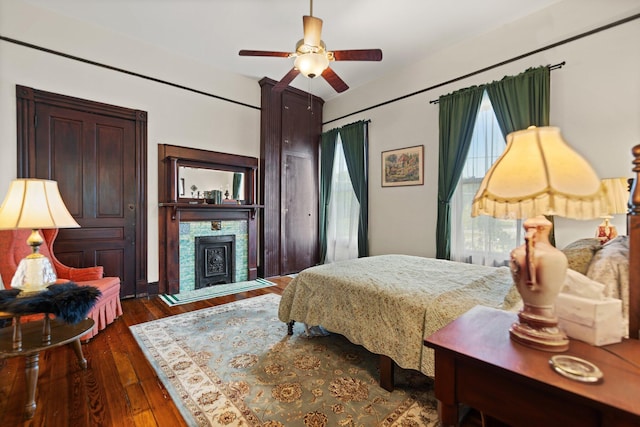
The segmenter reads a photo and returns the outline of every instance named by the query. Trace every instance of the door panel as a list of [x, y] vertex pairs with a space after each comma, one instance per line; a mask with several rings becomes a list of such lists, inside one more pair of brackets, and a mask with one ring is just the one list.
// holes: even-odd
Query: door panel
[[315, 158], [293, 154], [288, 154], [284, 158], [282, 196], [284, 203], [282, 219], [282, 261], [281, 266], [282, 274], [296, 273], [317, 263], [317, 228], [318, 220], [317, 215], [316, 180], [314, 176], [315, 166]]
[[314, 115], [308, 108], [308, 99], [284, 91], [283, 96], [282, 125], [282, 140], [281, 201], [281, 255], [280, 268], [281, 274], [296, 273], [318, 263], [318, 169], [317, 160], [318, 152], [317, 137], [319, 133]]
[[56, 256], [64, 263], [76, 267], [103, 265], [106, 276], [119, 276], [122, 282], [122, 296], [135, 295], [136, 182], [135, 149], [135, 123], [130, 120], [93, 114], [56, 106], [37, 104], [36, 109], [37, 123], [35, 145], [37, 177], [57, 180], [65, 204], [81, 227], [80, 229], [61, 229], [55, 243]]
[[[77, 219], [83, 216], [83, 193], [74, 191], [78, 188], [82, 188], [82, 178], [83, 174], [82, 163], [83, 158], [82, 151], [82, 145], [84, 137], [84, 128], [82, 120], [72, 120], [61, 117], [51, 117], [49, 124], [50, 132], [43, 126], [38, 126], [36, 135], [37, 139], [36, 144], [36, 177], [54, 179], [53, 176], [59, 175], [58, 185], [63, 199], [70, 213]], [[65, 174], [56, 174], [56, 171], [65, 171]], [[53, 140], [47, 134], [55, 136]]]
[[[125, 202], [135, 203], [134, 199], [125, 200], [126, 190], [124, 186], [124, 178], [127, 170], [132, 170], [133, 153], [125, 151], [124, 142], [127, 137], [122, 128], [100, 125], [97, 127], [96, 150], [96, 156], [97, 162], [96, 175], [97, 218], [121, 218], [125, 216]], [[130, 133], [134, 129], [128, 129]]]

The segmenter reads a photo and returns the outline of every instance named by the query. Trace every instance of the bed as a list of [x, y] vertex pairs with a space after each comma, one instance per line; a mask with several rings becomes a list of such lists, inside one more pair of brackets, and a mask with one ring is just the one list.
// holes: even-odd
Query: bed
[[344, 335], [349, 341], [363, 346], [373, 353], [387, 356], [404, 369], [415, 369], [433, 377], [433, 351], [423, 346], [423, 338], [478, 304], [507, 309], [517, 309], [519, 298], [508, 267], [495, 268], [407, 255], [380, 255], [312, 267], [301, 272], [287, 287], [283, 293], [279, 309], [279, 319], [285, 322], [296, 321], [311, 325], [320, 325], [326, 330]]
[[[393, 390], [393, 363], [406, 369], [415, 369], [429, 376], [434, 376], [433, 351], [423, 345], [423, 338], [445, 325], [477, 304], [515, 311], [520, 308], [521, 302], [508, 267], [487, 267], [442, 260], [402, 255], [381, 255], [312, 267], [301, 272], [292, 280], [283, 293], [279, 309], [279, 319], [289, 324], [291, 334], [293, 322], [301, 322], [307, 325], [320, 325], [326, 330], [343, 335], [352, 342], [363, 346], [373, 353], [380, 355], [380, 383], [385, 389]], [[607, 275], [615, 270], [616, 282], [607, 285], [608, 295], [623, 299], [630, 338], [637, 338], [640, 325], [640, 189], [637, 184], [640, 171], [640, 145], [633, 148], [635, 177], [630, 200], [627, 236], [622, 236], [605, 245], [596, 244], [589, 246], [590, 239], [582, 239], [564, 249], [572, 269], [586, 275], [593, 274], [594, 280], [611, 280]], [[623, 263], [613, 267], [611, 263]], [[615, 258], [607, 255], [614, 252]]]

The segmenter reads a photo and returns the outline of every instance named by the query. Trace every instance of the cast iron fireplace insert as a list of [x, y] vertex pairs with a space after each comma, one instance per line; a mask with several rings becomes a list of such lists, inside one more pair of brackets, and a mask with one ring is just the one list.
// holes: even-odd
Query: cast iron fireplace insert
[[222, 236], [201, 236], [195, 238], [195, 260], [196, 264], [195, 285], [195, 289], [235, 282], [235, 235], [224, 235]]

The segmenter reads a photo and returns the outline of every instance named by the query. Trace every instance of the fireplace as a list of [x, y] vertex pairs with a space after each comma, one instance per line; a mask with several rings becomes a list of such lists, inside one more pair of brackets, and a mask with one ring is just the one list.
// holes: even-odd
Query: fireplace
[[[181, 223], [179, 229], [179, 245], [178, 250], [180, 258], [179, 265], [179, 292], [188, 292], [200, 288], [198, 275], [204, 272], [200, 262], [198, 252], [202, 252], [197, 248], [197, 241], [203, 238], [216, 238], [214, 239], [204, 239], [218, 243], [234, 239], [233, 251], [236, 255], [232, 257], [233, 277], [235, 283], [250, 280], [248, 274], [248, 237], [246, 220], [230, 220], [228, 221], [214, 221], [216, 228], [212, 229], [212, 221], [186, 221]], [[206, 279], [212, 284], [213, 280]], [[220, 279], [215, 281], [222, 283]], [[229, 246], [226, 251], [229, 253]]]
[[224, 235], [222, 236], [206, 236], [196, 237], [195, 242], [195, 289], [235, 282], [235, 235]]
[[[255, 204], [255, 181], [258, 164], [258, 158], [162, 144], [158, 144], [158, 167], [159, 219], [160, 223], [159, 236], [159, 274], [158, 293], [175, 294], [195, 289], [195, 237], [208, 236], [235, 235], [235, 258], [235, 264], [233, 280], [237, 282], [256, 279], [257, 275], [257, 228], [258, 212], [263, 206]], [[245, 198], [232, 203], [209, 204], [200, 199], [189, 198], [186, 190], [183, 195], [178, 172], [180, 167], [225, 171], [243, 174], [241, 195]]]

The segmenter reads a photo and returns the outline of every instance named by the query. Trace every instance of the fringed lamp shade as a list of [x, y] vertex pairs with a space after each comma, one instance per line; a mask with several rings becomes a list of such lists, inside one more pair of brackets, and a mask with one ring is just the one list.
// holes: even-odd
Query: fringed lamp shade
[[531, 127], [525, 130], [514, 132], [507, 136], [507, 145], [504, 152], [487, 172], [473, 201], [472, 216], [487, 215], [499, 218], [520, 219], [543, 215], [555, 215], [576, 219], [589, 219], [598, 218], [606, 208], [606, 202], [599, 178], [589, 164], [564, 141], [557, 127]]
[[543, 215], [556, 215], [576, 219], [587, 219], [598, 218], [608, 208], [600, 180], [590, 165], [564, 141], [557, 127], [531, 127], [525, 130], [514, 132], [507, 136], [507, 145], [504, 152], [489, 169], [473, 201], [472, 216], [484, 214], [499, 218], [526, 219], [524, 226], [526, 231], [525, 244], [511, 251], [511, 269], [516, 286], [523, 300], [523, 308], [518, 315], [519, 320], [510, 327], [510, 335], [513, 340], [528, 346], [542, 350], [558, 352], [566, 351], [570, 344], [565, 333], [557, 327], [558, 321], [554, 313], [555, 300], [565, 280], [567, 265], [566, 256], [550, 244], [549, 237], [552, 225]]
[[627, 180], [627, 178], [621, 177], [617, 178], [606, 178], [601, 180], [606, 193], [607, 207], [606, 212], [611, 215], [618, 214], [626, 214], [628, 210], [629, 194], [629, 190]]

